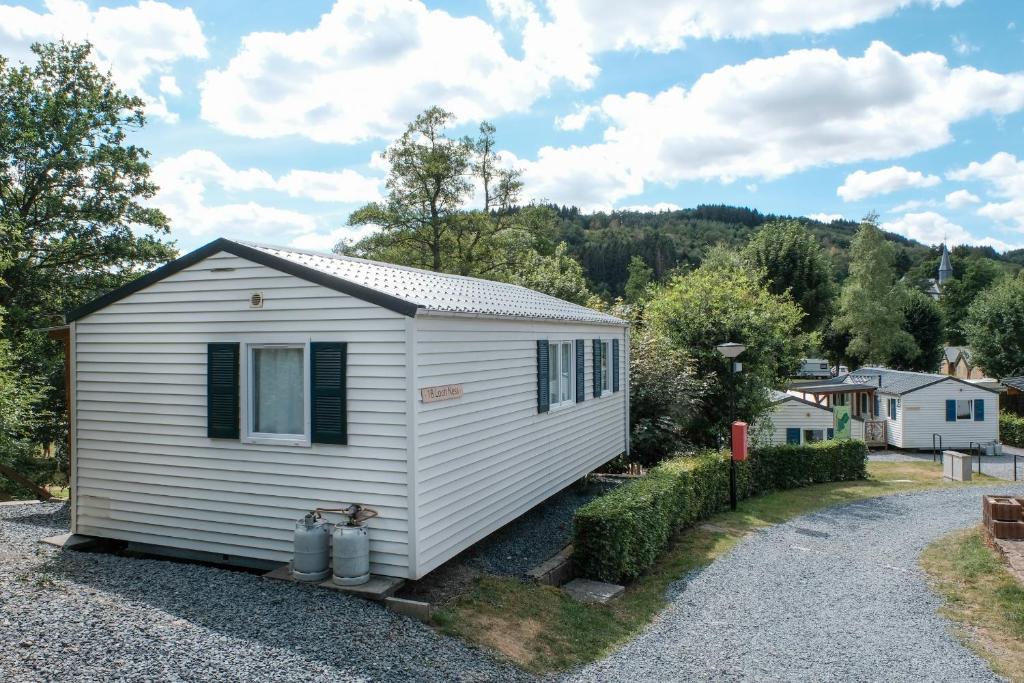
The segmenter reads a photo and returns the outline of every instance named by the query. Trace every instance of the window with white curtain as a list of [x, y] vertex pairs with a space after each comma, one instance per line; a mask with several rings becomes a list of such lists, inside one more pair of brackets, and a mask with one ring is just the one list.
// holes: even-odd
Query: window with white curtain
[[601, 340], [601, 383], [602, 395], [608, 393], [612, 392], [612, 380], [611, 375], [612, 357], [612, 342], [609, 340]]
[[248, 350], [247, 395], [247, 434], [252, 440], [266, 439], [304, 444], [309, 443], [308, 394], [306, 381], [307, 373], [307, 349], [305, 344], [250, 344]]
[[550, 406], [553, 408], [560, 405], [568, 405], [575, 401], [574, 385], [575, 377], [575, 367], [573, 345], [572, 341], [563, 341], [549, 343], [549, 378]]

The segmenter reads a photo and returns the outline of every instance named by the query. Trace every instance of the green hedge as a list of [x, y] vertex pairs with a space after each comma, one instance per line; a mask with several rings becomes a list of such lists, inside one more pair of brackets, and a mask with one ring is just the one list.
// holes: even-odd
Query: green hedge
[[1016, 447], [1024, 447], [1024, 418], [1005, 412], [1001, 412], [999, 416], [999, 437], [1001, 442]]
[[[625, 484], [579, 508], [574, 517], [574, 559], [580, 574], [591, 578], [618, 583], [634, 579], [651, 566], [667, 546], [675, 530], [710, 516], [728, 506], [729, 455], [720, 451], [675, 457], [654, 468], [644, 477]], [[779, 446], [753, 450], [749, 460], [738, 467], [738, 494], [740, 498], [818, 483], [866, 478], [866, 446], [860, 441], [827, 441], [807, 446]]]

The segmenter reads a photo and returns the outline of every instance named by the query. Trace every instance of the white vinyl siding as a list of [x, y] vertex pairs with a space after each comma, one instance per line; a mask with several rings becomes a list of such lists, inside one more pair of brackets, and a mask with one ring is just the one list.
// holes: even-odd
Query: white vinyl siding
[[[458, 317], [423, 316], [416, 319], [416, 388], [461, 383], [464, 393], [461, 399], [428, 403], [417, 402], [416, 445], [417, 474], [415, 515], [417, 521], [418, 575], [424, 574], [625, 450], [626, 446], [626, 340], [625, 327], [599, 325]], [[583, 402], [567, 404], [548, 413], [537, 413], [537, 340], [559, 341], [585, 339], [584, 376], [574, 381], [585, 381], [586, 397]], [[619, 339], [620, 391], [597, 398], [593, 396], [593, 338]]]
[[[222, 252], [76, 321], [74, 383], [76, 392], [75, 531], [83, 534], [284, 563], [291, 559], [294, 521], [312, 507], [357, 502], [376, 508], [381, 516], [371, 522], [371, 570], [382, 575], [409, 576], [408, 556], [406, 318], [394, 312]], [[242, 342], [243, 363], [246, 343], [293, 344], [298, 336], [308, 341], [348, 341], [347, 395], [349, 444], [301, 447], [206, 438], [206, 350], [209, 342]], [[248, 298], [254, 290], [265, 294], [264, 308], [250, 310]], [[234, 268], [228, 272], [210, 272], [215, 268]]]
[[[877, 419], [884, 419], [886, 423], [886, 431], [887, 439], [889, 444], [898, 448], [903, 447], [903, 408], [904, 404], [903, 397], [879, 392], [878, 394], [881, 412]], [[896, 401], [896, 410], [894, 416], [890, 416], [890, 406], [892, 401]]]
[[[948, 379], [901, 396], [898, 426], [898, 438], [889, 440], [893, 445], [910, 449], [932, 449], [932, 434], [941, 434], [943, 448], [964, 449], [972, 442], [988, 443], [998, 438], [998, 394], [952, 379]], [[985, 400], [984, 421], [975, 421], [973, 417], [969, 420], [961, 419], [954, 422], [946, 422], [946, 400]]]
[[787, 429], [795, 428], [800, 430], [801, 439], [803, 443], [805, 430], [821, 430], [823, 435], [827, 435], [827, 430], [833, 428], [833, 412], [823, 407], [814, 407], [795, 399], [784, 401], [774, 404], [770, 417], [772, 428], [770, 434], [771, 444], [782, 445], [787, 443]]

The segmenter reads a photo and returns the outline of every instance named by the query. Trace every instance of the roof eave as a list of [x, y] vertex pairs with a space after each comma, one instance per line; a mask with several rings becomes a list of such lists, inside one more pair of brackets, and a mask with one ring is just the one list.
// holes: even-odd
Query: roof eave
[[603, 325], [613, 327], [630, 327], [630, 322], [613, 317], [609, 320], [578, 320], [552, 317], [509, 314], [480, 313], [460, 311], [450, 311], [435, 309], [421, 308], [417, 310], [417, 317], [450, 317], [499, 320], [518, 320], [534, 322], [559, 323], [582, 325]]
[[417, 304], [317, 270], [245, 245], [223, 238], [219, 238], [154, 270], [147, 274], [129, 282], [119, 288], [65, 313], [65, 322], [69, 323], [97, 311], [170, 276], [202, 261], [216, 253], [226, 252], [299, 278], [357, 298], [409, 317], [415, 317], [418, 310]]

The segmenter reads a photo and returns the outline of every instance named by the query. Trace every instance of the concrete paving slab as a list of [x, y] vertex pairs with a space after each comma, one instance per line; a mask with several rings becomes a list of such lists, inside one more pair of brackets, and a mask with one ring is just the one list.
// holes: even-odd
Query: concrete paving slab
[[606, 604], [624, 592], [624, 586], [578, 578], [569, 582], [563, 586], [563, 590], [576, 600], [593, 603]]
[[428, 623], [431, 621], [431, 608], [429, 603], [420, 601], [391, 597], [386, 597], [384, 601], [385, 606], [399, 614]]
[[[348, 593], [372, 600], [381, 601], [392, 596], [405, 583], [404, 579], [377, 575], [372, 575], [367, 583], [356, 586], [343, 586], [335, 584], [330, 578], [320, 582], [310, 582], [310, 585]], [[291, 573], [290, 564], [284, 564], [262, 575], [265, 578], [275, 580], [296, 581]]]
[[46, 544], [65, 549], [69, 549], [82, 548], [93, 544], [98, 540], [94, 537], [68, 533], [42, 538], [40, 542]]

